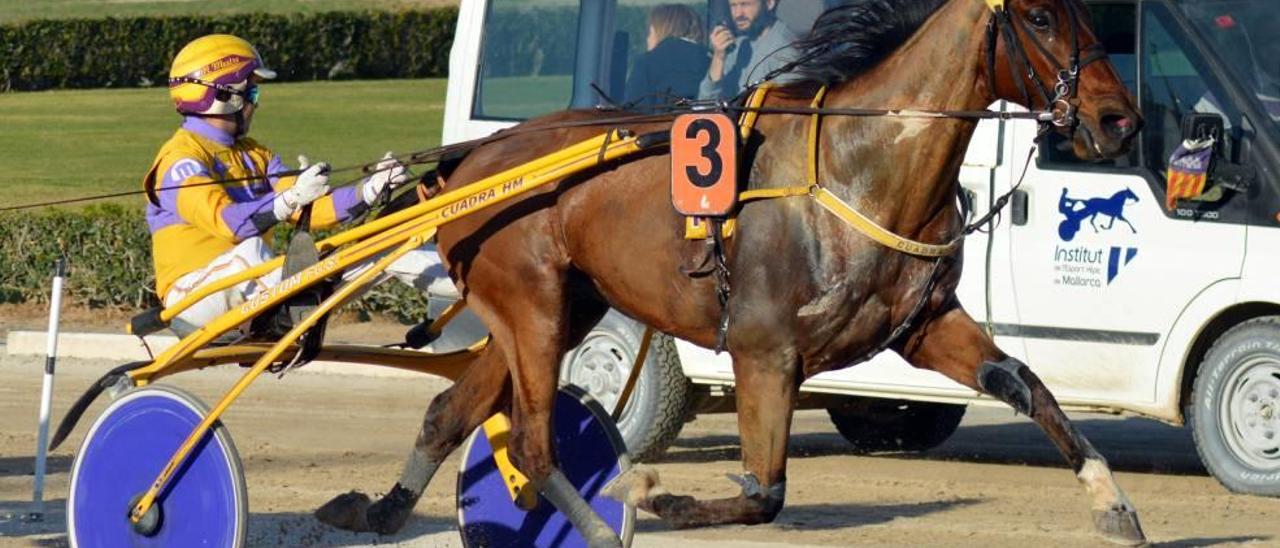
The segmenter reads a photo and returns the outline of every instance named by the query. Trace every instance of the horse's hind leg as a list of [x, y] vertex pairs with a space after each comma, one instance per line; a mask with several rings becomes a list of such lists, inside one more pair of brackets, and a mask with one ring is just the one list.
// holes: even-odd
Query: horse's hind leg
[[788, 352], [776, 351], [773, 355], [760, 356], [734, 355], [735, 392], [743, 463], [746, 472], [743, 476], [731, 477], [742, 486], [742, 493], [735, 497], [701, 501], [688, 496], [670, 494], [658, 484], [656, 473], [640, 469], [618, 479], [608, 489], [611, 496], [621, 498], [659, 516], [672, 527], [687, 528], [723, 524], [754, 524], [771, 522], [783, 507], [785, 494], [787, 446], [797, 387], [798, 360]]
[[483, 350], [474, 363], [470, 364], [454, 385], [437, 395], [432, 401], [424, 418], [423, 424], [397, 483], [374, 504], [364, 493], [353, 491], [336, 497], [316, 511], [316, 517], [323, 522], [346, 530], [392, 534], [399, 530], [411, 515], [414, 507], [440, 465], [484, 420], [506, 407], [510, 393], [508, 369], [499, 349], [491, 345]]
[[520, 272], [529, 291], [509, 292], [499, 301], [492, 302], [485, 319], [497, 341], [510, 341], [512, 392], [512, 426], [509, 442], [511, 463], [529, 478], [531, 484], [568, 519], [591, 547], [621, 546], [621, 541], [611, 527], [593, 510], [559, 469], [553, 445], [552, 414], [558, 388], [559, 364], [570, 338], [572, 328], [566, 287], [567, 274], [552, 265], [542, 264]]
[[902, 354], [916, 367], [935, 370], [960, 383], [998, 398], [1030, 417], [1042, 428], [1064, 456], [1093, 499], [1094, 525], [1106, 539], [1120, 544], [1137, 545], [1146, 542], [1136, 511], [1115, 481], [1105, 460], [1073, 426], [1060, 408], [1054, 397], [1036, 375], [1024, 364], [1000, 351], [978, 325], [958, 305], [948, 311], [932, 318], [909, 340]]

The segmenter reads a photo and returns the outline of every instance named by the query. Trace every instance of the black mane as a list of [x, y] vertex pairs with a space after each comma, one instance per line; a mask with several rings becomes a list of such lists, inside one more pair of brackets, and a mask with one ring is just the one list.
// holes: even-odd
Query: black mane
[[829, 85], [852, 78], [874, 66], [905, 42], [947, 0], [854, 0], [826, 11], [816, 20], [810, 34], [793, 44], [799, 53], [793, 66], [793, 72], [804, 81]]

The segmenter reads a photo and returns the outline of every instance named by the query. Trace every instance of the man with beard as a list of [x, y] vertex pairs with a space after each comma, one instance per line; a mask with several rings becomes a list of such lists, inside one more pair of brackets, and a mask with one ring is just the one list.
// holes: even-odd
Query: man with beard
[[774, 14], [779, 0], [729, 0], [729, 10], [732, 21], [717, 25], [712, 31], [709, 39], [712, 55], [708, 71], [699, 88], [699, 99], [727, 99], [735, 96], [754, 80], [759, 79], [794, 58], [795, 51], [791, 44], [797, 38], [786, 25], [779, 22]]

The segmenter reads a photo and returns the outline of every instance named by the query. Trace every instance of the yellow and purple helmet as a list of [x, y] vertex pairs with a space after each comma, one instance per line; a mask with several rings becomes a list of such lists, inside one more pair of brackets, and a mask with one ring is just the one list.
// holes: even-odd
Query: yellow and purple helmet
[[268, 80], [276, 78], [276, 72], [267, 68], [260, 55], [250, 43], [238, 37], [225, 34], [214, 34], [201, 37], [187, 44], [175, 57], [169, 75], [169, 92], [178, 112], [185, 114], [206, 115], [232, 114], [243, 110], [246, 100], [257, 102], [251, 96], [250, 79], [252, 75]]

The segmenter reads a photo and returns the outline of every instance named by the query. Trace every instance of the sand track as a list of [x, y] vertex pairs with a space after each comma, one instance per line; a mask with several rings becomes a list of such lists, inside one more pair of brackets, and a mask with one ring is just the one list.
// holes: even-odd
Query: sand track
[[[641, 518], [635, 546], [740, 546], [765, 545], [1094, 546], [1102, 544], [1091, 533], [1087, 498], [1049, 443], [1030, 422], [1005, 410], [972, 410], [958, 433], [943, 446], [924, 455], [864, 457], [850, 455], [821, 410], [798, 412], [792, 443], [786, 508], [772, 525], [672, 532], [650, 517]], [[459, 544], [453, 530], [456, 459], [451, 459], [432, 484], [407, 529], [390, 539], [333, 531], [312, 520], [310, 512], [333, 496], [352, 488], [375, 493], [391, 486], [431, 396], [447, 385], [429, 378], [412, 380], [296, 373], [279, 380], [265, 376], [234, 406], [225, 421], [244, 459], [250, 495], [251, 546], [361, 545], [450, 546]], [[1119, 472], [1117, 477], [1140, 511], [1150, 540], [1166, 546], [1280, 545], [1280, 500], [1231, 495], [1206, 474], [1196, 459], [1189, 432], [1142, 420], [1080, 415], [1078, 423]], [[28, 509], [41, 359], [5, 357], [0, 360], [0, 545], [64, 545], [62, 509], [71, 457], [83, 435], [85, 423], [50, 459], [50, 512], [44, 524], [24, 524], [14, 518]], [[733, 415], [707, 415], [688, 425], [666, 460], [656, 465], [666, 485], [702, 497], [731, 496], [738, 489], [722, 475], [741, 470]], [[55, 417], [110, 363], [67, 360], [61, 363], [55, 394]], [[176, 376], [173, 382], [211, 402], [235, 380], [234, 367]], [[87, 414], [87, 422], [102, 409], [101, 401]]]

